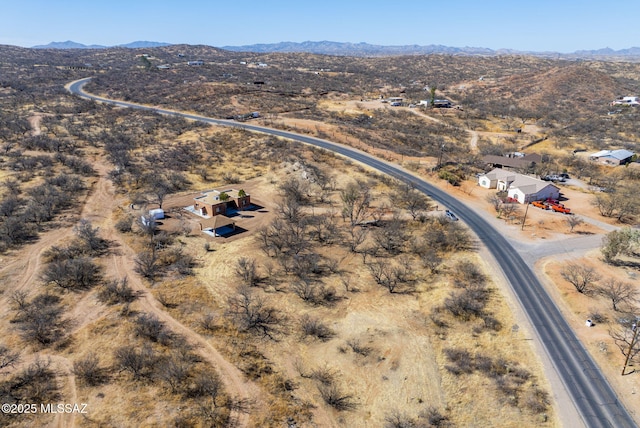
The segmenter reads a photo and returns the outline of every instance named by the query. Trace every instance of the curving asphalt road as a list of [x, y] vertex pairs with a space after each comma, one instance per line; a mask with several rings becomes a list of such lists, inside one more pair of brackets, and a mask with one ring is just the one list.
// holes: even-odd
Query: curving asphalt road
[[[440, 189], [402, 169], [352, 148], [309, 136], [242, 123], [211, 118], [98, 97], [84, 92], [82, 88], [92, 78], [87, 78], [70, 83], [67, 87], [70, 92], [82, 98], [122, 107], [147, 110], [162, 114], [177, 116], [216, 125], [235, 127], [285, 138], [329, 150], [366, 165], [383, 173], [410, 184], [437, 202], [450, 208], [460, 217], [485, 245], [498, 262], [521, 305], [528, 317], [565, 387], [587, 427], [608, 427], [612, 428], [635, 427], [635, 422], [619, 400], [597, 366], [576, 336], [533, 272], [513, 247], [494, 227], [464, 204]], [[563, 421], [569, 427], [579, 424], [579, 421]]]

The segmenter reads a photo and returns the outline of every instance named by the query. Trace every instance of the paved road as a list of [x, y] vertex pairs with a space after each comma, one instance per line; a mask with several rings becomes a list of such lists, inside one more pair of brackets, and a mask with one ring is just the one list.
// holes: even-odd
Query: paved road
[[[279, 130], [225, 120], [213, 119], [191, 114], [150, 107], [119, 101], [110, 100], [85, 93], [81, 90], [90, 78], [74, 82], [67, 86], [72, 93], [86, 99], [108, 103], [116, 106], [149, 110], [162, 114], [173, 115], [217, 125], [230, 126], [281, 137], [326, 149], [362, 163], [381, 172], [411, 184], [437, 202], [448, 207], [458, 215], [487, 247], [499, 264], [552, 362], [583, 420], [584, 425], [591, 427], [636, 427], [635, 423], [614, 392], [591, 357], [579, 341], [531, 269], [509, 242], [488, 222], [465, 205], [442, 190], [414, 176], [401, 168], [354, 149], [321, 139]], [[563, 421], [569, 428], [579, 421]]]

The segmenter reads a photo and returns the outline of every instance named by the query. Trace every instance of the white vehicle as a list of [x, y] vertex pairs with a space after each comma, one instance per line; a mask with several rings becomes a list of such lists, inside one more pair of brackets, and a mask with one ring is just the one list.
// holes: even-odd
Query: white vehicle
[[445, 213], [445, 215], [449, 220], [454, 221], [458, 221], [458, 219], [456, 215], [452, 212], [448, 210], [446, 210]]

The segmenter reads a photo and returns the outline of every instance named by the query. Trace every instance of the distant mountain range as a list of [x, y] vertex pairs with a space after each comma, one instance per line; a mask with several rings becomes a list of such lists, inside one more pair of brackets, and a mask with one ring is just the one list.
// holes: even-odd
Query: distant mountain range
[[[301, 43], [295, 42], [284, 42], [269, 44], [258, 44], [238, 46], [224, 46], [220, 49], [238, 52], [271, 53], [305, 53], [346, 56], [386, 56], [409, 55], [441, 54], [460, 55], [493, 55], [520, 54], [553, 57], [575, 58], [608, 57], [640, 58], [640, 47], [632, 47], [627, 49], [615, 50], [608, 48], [593, 50], [581, 50], [571, 53], [543, 52], [522, 51], [507, 49], [496, 50], [478, 47], [452, 47], [441, 45], [399, 45], [395, 46], [375, 45], [362, 42], [358, 43], [323, 41], [306, 41]], [[103, 49], [111, 47], [132, 48], [148, 48], [168, 46], [173, 44], [150, 41], [139, 41], [115, 46], [87, 45], [71, 41], [64, 42], [53, 42], [46, 45], [32, 46], [37, 49]]]
[[71, 41], [67, 41], [63, 42], [52, 42], [46, 45], [38, 45], [31, 47], [37, 49], [105, 49], [110, 47], [133, 48], [147, 48], [168, 46], [172, 43], [155, 42], [149, 41], [137, 41], [125, 44], [115, 46], [93, 45], [86, 45]]
[[640, 47], [635, 47], [619, 50], [607, 48], [595, 50], [582, 50], [571, 53], [544, 52], [521, 51], [509, 49], [502, 49], [496, 50], [479, 47], [452, 47], [440, 45], [402, 45], [394, 46], [374, 45], [366, 43], [349, 43], [325, 41], [314, 42], [308, 41], [302, 43], [290, 42], [283, 42], [271, 44], [259, 44], [240, 46], [224, 46], [220, 49], [241, 52], [252, 52], [263, 53], [280, 52], [284, 53], [301, 52], [320, 54], [358, 56], [383, 56], [431, 54], [488, 55], [521, 54], [543, 56], [570, 57], [621, 57], [640, 57]]

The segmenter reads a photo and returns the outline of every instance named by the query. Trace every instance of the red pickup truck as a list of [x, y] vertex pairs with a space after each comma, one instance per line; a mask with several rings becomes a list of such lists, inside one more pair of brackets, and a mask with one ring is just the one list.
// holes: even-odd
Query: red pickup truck
[[560, 212], [566, 214], [570, 214], [571, 210], [568, 208], [564, 207], [564, 205], [560, 204], [553, 204], [552, 206], [551, 204], [551, 209], [556, 212]]

